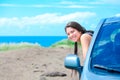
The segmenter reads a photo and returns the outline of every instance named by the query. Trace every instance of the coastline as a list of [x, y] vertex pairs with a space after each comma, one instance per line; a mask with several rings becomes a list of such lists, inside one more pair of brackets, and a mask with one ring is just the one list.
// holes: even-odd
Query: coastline
[[26, 42], [14, 43], [16, 42], [12, 43], [0, 43], [0, 51], [5, 51], [17, 49], [26, 48], [33, 47], [37, 47], [50, 48], [73, 48], [74, 47], [74, 43], [66, 39], [64, 39], [62, 40], [57, 42], [48, 47], [41, 46], [41, 44], [37, 43], [32, 43]]
[[55, 43], [60, 41], [64, 39], [68, 39], [67, 38], [66, 36], [0, 36], [0, 44], [3, 43], [17, 43], [15, 44], [20, 43], [27, 43], [36, 44], [36, 43], [44, 47], [48, 47]]

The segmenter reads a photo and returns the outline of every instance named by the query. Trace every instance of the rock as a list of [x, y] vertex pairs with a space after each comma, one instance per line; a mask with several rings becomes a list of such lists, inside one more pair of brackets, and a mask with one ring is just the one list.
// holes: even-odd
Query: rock
[[53, 77], [62, 76], [60, 77], [68, 76], [64, 73], [60, 72], [52, 72], [48, 73], [45, 73], [40, 76], [46, 76]]

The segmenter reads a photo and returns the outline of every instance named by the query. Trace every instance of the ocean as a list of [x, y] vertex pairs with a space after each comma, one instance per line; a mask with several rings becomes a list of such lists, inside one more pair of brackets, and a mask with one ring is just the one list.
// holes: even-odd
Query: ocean
[[33, 43], [37, 43], [44, 47], [48, 47], [55, 43], [64, 39], [67, 39], [67, 36], [0, 36], [0, 43], [19, 43], [24, 42]]

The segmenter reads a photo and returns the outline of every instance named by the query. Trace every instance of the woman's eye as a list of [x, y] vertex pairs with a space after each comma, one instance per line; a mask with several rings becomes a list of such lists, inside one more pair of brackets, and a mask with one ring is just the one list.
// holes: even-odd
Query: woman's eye
[[74, 33], [76, 31], [72, 30], [71, 33]]

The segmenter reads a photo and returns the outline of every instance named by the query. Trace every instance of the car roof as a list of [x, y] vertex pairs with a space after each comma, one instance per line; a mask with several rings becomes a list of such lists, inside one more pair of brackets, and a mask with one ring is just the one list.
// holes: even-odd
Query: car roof
[[116, 22], [120, 21], [120, 17], [109, 17], [111, 18], [106, 18], [106, 19], [105, 23], [109, 23]]

